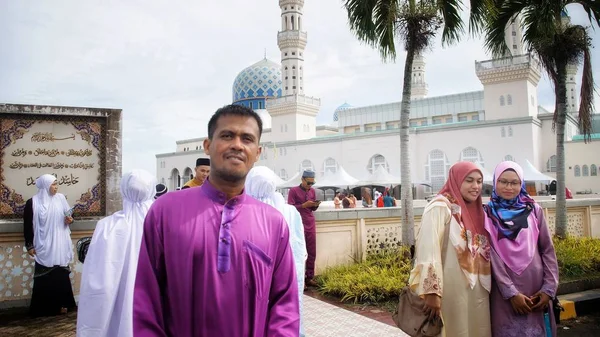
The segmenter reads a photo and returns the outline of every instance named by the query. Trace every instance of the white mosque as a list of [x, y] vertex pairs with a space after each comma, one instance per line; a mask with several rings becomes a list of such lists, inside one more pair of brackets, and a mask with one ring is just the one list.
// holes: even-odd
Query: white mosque
[[[427, 182], [416, 189], [417, 197], [437, 191], [445, 182], [450, 165], [465, 159], [477, 163], [491, 173], [495, 165], [504, 160], [513, 160], [528, 168], [531, 174], [540, 176], [538, 189], [556, 174], [556, 137], [552, 129], [552, 113], [538, 105], [537, 88], [542, 71], [537, 60], [524, 52], [519, 24], [507, 26], [507, 40], [512, 56], [475, 63], [475, 71], [482, 84], [483, 90], [435, 97], [427, 97], [426, 68], [425, 60], [419, 56], [414, 63], [410, 127], [411, 173], [415, 182]], [[264, 130], [261, 142], [263, 153], [257, 165], [269, 166], [283, 180], [293, 180], [301, 170], [311, 169], [317, 172], [317, 181], [336, 174], [362, 180], [379, 169], [399, 178], [402, 158], [399, 133], [400, 101], [356, 108], [346, 102], [334, 111], [330, 125], [317, 125], [316, 118], [320, 108], [320, 99], [305, 95], [304, 78], [304, 52], [307, 42], [307, 34], [303, 29], [303, 0], [280, 0], [281, 26], [277, 40], [281, 55], [281, 65], [265, 58], [241, 71], [233, 81], [232, 102], [250, 107], [259, 113], [263, 120]], [[578, 131], [576, 117], [567, 117], [566, 140], [567, 186], [575, 193], [600, 193], [599, 156], [589, 153], [600, 153], [600, 135], [593, 135], [596, 140], [585, 145]], [[158, 180], [166, 184], [170, 190], [176, 189], [193, 177], [193, 166], [197, 157], [205, 156], [202, 147], [203, 138], [177, 140], [175, 152], [156, 155]], [[577, 107], [576, 66], [568, 72], [568, 106], [574, 111]]]

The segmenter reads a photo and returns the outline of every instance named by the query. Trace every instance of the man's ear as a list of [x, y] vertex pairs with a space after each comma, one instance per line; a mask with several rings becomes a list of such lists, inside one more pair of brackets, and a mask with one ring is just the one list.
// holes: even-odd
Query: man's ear
[[209, 149], [211, 142], [212, 141], [208, 138], [206, 138], [205, 140], [204, 138], [203, 145], [204, 151], [206, 155], [209, 155]]
[[262, 146], [259, 146], [257, 151], [257, 155], [255, 159], [255, 163], [259, 161], [260, 159], [260, 158], [262, 151]]

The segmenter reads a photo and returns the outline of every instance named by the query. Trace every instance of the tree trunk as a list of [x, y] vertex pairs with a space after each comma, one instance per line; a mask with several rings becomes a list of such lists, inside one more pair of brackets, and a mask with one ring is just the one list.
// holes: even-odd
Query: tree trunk
[[402, 235], [402, 244], [406, 246], [410, 246], [414, 245], [415, 238], [414, 233], [414, 219], [412, 186], [410, 164], [409, 131], [409, 125], [411, 105], [411, 90], [412, 68], [415, 55], [414, 47], [409, 43], [409, 48], [407, 48], [407, 53], [404, 71], [404, 78], [401, 107], [400, 128], [401, 188]]
[[557, 188], [556, 197], [555, 233], [558, 237], [565, 238], [567, 234], [567, 219], [565, 175], [565, 162], [564, 141], [566, 118], [567, 111], [566, 100], [567, 91], [566, 88], [566, 64], [557, 64], [557, 82], [555, 86], [556, 102], [555, 115], [556, 151], [557, 160], [556, 167]]

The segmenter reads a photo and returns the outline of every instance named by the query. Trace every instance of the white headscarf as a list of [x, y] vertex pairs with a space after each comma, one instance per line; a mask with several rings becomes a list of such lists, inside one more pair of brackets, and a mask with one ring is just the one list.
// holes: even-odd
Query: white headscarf
[[36, 179], [37, 194], [33, 196], [32, 201], [33, 214], [34, 248], [36, 253], [35, 257], [35, 261], [43, 266], [50, 267], [57, 265], [66, 267], [71, 261], [73, 257], [73, 252], [69, 226], [65, 224], [65, 219], [66, 213], [69, 209], [69, 206], [64, 195], [60, 193], [50, 195], [50, 188], [56, 179], [53, 175], [45, 174]]
[[144, 220], [149, 209], [154, 200], [156, 181], [155, 177], [145, 170], [135, 170], [124, 175], [121, 181], [121, 192], [123, 200], [123, 210], [116, 213], [99, 221], [94, 232], [85, 261], [82, 276], [78, 307], [77, 336], [133, 336], [132, 314], [133, 310], [133, 294], [140, 246], [142, 237]]
[[[263, 166], [257, 166], [252, 168], [246, 177], [245, 186], [245, 192], [256, 199], [272, 206], [282, 213], [288, 225], [290, 233], [290, 244], [293, 252], [299, 290], [299, 306], [302, 312], [302, 298], [304, 290], [304, 278], [305, 262], [307, 258], [307, 253], [303, 226], [301, 216], [295, 207], [286, 203], [282, 194], [276, 191], [276, 175], [270, 168]], [[300, 334], [304, 334], [301, 314], [301, 319]]]

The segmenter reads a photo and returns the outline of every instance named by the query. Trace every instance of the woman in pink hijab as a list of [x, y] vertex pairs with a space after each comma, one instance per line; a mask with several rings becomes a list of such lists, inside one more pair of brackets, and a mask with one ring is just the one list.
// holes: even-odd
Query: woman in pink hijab
[[490, 298], [493, 332], [493, 337], [521, 337], [556, 336], [556, 328], [551, 299], [555, 297], [558, 284], [558, 266], [554, 248], [542, 209], [526, 192], [522, 167], [511, 161], [504, 161], [495, 168], [492, 197], [485, 207], [485, 228], [490, 233], [493, 285]]
[[[425, 299], [425, 311], [432, 319], [441, 316], [445, 327], [442, 336], [455, 337], [491, 337], [489, 298], [491, 283], [488, 234], [484, 228], [484, 218], [481, 195], [483, 175], [476, 165], [470, 162], [458, 162], [450, 168], [448, 180], [437, 196], [425, 208], [416, 240], [415, 264], [410, 276], [409, 283], [412, 290], [418, 295]], [[443, 251], [443, 241], [447, 241], [447, 247]]]

